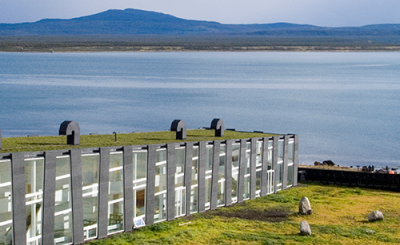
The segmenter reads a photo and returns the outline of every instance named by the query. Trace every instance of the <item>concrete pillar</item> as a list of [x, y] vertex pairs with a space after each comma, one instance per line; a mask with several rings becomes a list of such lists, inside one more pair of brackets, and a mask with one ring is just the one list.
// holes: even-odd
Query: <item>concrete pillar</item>
[[72, 149], [70, 151], [71, 167], [70, 171], [71, 175], [71, 188], [72, 210], [72, 216], [73, 222], [72, 226], [73, 234], [73, 244], [79, 244], [84, 242], [83, 222], [83, 205], [82, 182], [82, 166], [81, 149]]
[[272, 162], [272, 168], [274, 171], [274, 189], [274, 193], [278, 192], [277, 191], [277, 183], [276, 172], [278, 167], [279, 167], [277, 163], [278, 161], [278, 144], [279, 138], [278, 136], [274, 136], [273, 139], [273, 145]]
[[284, 138], [284, 148], [283, 163], [282, 186], [282, 190], [287, 189], [288, 177], [288, 145], [290, 137], [289, 135], [285, 135]]
[[186, 215], [190, 215], [190, 202], [191, 192], [192, 172], [192, 164], [193, 146], [193, 142], [187, 142], [186, 144], [185, 157], [185, 165], [184, 184], [186, 188]]
[[246, 144], [247, 140], [245, 139], [241, 139], [240, 142], [240, 154], [239, 169], [238, 186], [237, 197], [238, 203], [243, 201], [244, 189], [244, 176], [246, 165]]
[[155, 167], [156, 161], [156, 146], [154, 145], [149, 145], [148, 148], [147, 172], [146, 181], [146, 200], [145, 221], [146, 225], [150, 225], [154, 223], [154, 205], [155, 199], [155, 177], [156, 165]]
[[213, 152], [212, 172], [211, 185], [211, 192], [210, 205], [210, 209], [213, 210], [217, 208], [218, 196], [218, 188], [219, 168], [219, 159], [220, 145], [220, 141], [214, 141]]
[[232, 146], [233, 140], [227, 140], [226, 143], [226, 157], [225, 176], [225, 205], [228, 206], [232, 204]]
[[56, 178], [56, 152], [52, 151], [45, 152], [44, 167], [44, 177], [43, 189], [44, 191], [43, 196], [42, 227], [42, 245], [53, 245], [54, 241], [55, 213], [55, 200]]
[[132, 146], [124, 146], [123, 149], [123, 171], [124, 193], [124, 230], [128, 232], [133, 230], [133, 226], [133, 182], [133, 152], [132, 154], [133, 149]]
[[12, 153], [11, 157], [12, 165], [12, 198], [13, 232], [13, 244], [27, 244], [26, 235], [27, 228], [26, 223], [26, 218], [25, 195], [26, 191], [25, 186], [25, 170], [24, 153], [16, 152], [18, 153]]
[[173, 220], [175, 217], [175, 147], [175, 143], [171, 143], [167, 144], [167, 197], [167, 220]]
[[255, 198], [256, 186], [256, 148], [257, 138], [251, 138], [251, 143], [250, 162], [250, 199], [254, 199]]
[[205, 181], [206, 161], [206, 142], [202, 141], [204, 142], [199, 142], [199, 147], [198, 176], [198, 212], [204, 212], [205, 210]]
[[262, 160], [262, 164], [261, 183], [261, 191], [260, 196], [265, 196], [267, 193], [267, 178], [268, 178], [267, 174], [268, 168], [268, 144], [269, 138], [265, 137], [263, 139], [263, 146], [261, 154]]
[[98, 238], [105, 238], [108, 234], [108, 200], [109, 178], [109, 171], [110, 153], [110, 149], [106, 147], [102, 147], [104, 148], [100, 148], [100, 158], [99, 171], [98, 204]]

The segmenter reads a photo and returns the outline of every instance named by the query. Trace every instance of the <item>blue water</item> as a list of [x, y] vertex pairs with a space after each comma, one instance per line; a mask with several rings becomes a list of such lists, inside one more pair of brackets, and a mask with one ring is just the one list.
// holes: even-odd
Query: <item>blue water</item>
[[82, 134], [101, 133], [168, 130], [173, 119], [184, 119], [190, 129], [208, 126], [213, 118], [223, 118], [227, 128], [250, 131], [257, 130], [276, 133], [297, 133], [300, 138], [300, 164], [306, 164], [329, 159], [340, 165], [351, 165], [400, 166], [399, 142], [400, 100], [400, 53], [385, 52], [336, 53], [332, 52], [225, 52], [178, 52], [172, 53], [40, 53], [0, 53], [0, 128], [4, 137], [35, 135], [57, 135], [60, 123], [67, 119], [79, 122]]

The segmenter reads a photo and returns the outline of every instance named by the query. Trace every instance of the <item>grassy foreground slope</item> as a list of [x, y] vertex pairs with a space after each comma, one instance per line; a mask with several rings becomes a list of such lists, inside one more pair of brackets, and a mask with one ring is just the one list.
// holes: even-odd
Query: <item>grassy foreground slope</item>
[[[166, 221], [138, 229], [133, 232], [114, 235], [106, 239], [90, 241], [86, 244], [224, 244], [392, 244], [400, 244], [400, 231], [399, 227], [400, 221], [400, 193], [365, 189], [331, 186], [325, 186], [313, 183], [307, 183], [275, 194], [227, 207], [220, 208], [216, 210], [177, 219], [170, 222]], [[307, 196], [310, 200], [313, 210], [313, 214], [309, 216], [298, 216], [298, 203], [302, 196]], [[383, 211], [385, 218], [382, 222], [368, 223], [368, 214], [375, 210]], [[312, 236], [302, 236], [298, 234], [301, 220], [305, 220], [310, 224], [312, 231]]]

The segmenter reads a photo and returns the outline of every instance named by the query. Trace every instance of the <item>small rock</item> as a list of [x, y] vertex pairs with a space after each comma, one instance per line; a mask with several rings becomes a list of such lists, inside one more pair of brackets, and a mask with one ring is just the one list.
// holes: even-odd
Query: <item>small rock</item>
[[312, 211], [310, 203], [308, 198], [306, 197], [304, 197], [300, 200], [299, 205], [299, 214], [304, 215], [308, 215], [312, 214]]
[[384, 217], [381, 211], [375, 210], [377, 211], [373, 211], [368, 217], [368, 221], [371, 222], [382, 220], [384, 219]]
[[303, 235], [311, 235], [311, 230], [310, 226], [306, 221], [302, 221], [300, 224], [300, 234]]

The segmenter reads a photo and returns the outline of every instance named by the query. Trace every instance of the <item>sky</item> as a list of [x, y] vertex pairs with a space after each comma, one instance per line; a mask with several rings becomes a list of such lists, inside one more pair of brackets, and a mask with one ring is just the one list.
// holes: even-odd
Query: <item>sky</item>
[[33, 22], [47, 18], [69, 19], [98, 13], [111, 9], [123, 9], [130, 8], [160, 12], [172, 15], [180, 18], [198, 20], [214, 21], [226, 24], [242, 24], [286, 22], [300, 24], [309, 24], [328, 27], [353, 26], [359, 26], [371, 24], [400, 23], [400, 0], [245, 0], [129, 0], [34, 0], [0, 0], [0, 23], [10, 23]]

